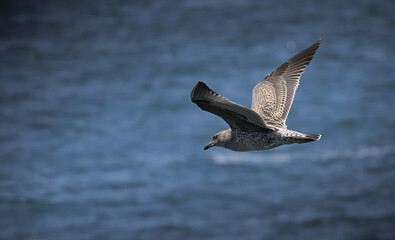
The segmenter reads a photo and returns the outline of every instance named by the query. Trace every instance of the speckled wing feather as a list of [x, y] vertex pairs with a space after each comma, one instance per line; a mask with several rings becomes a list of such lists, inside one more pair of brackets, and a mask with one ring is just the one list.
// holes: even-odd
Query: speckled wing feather
[[259, 115], [254, 111], [250, 109], [235, 103], [213, 91], [206, 84], [202, 82], [198, 82], [191, 92], [191, 98], [192, 102], [196, 103], [201, 109], [207, 111], [216, 115], [224, 119], [229, 125], [233, 129], [238, 129], [244, 131], [270, 131], [265, 124]]
[[269, 74], [253, 88], [253, 96], [251, 109], [258, 113], [263, 119], [267, 126], [273, 126], [279, 128], [286, 128], [285, 122], [292, 104], [296, 90], [299, 84], [300, 78], [306, 68], [312, 59], [322, 40], [321, 39], [316, 42], [287, 61], [279, 66]]

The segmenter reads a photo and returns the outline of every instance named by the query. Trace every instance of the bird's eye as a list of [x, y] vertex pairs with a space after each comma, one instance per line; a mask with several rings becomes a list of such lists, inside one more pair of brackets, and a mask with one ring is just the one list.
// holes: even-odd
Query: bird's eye
[[218, 135], [214, 135], [216, 136], [213, 136], [213, 140], [216, 140], [218, 137]]

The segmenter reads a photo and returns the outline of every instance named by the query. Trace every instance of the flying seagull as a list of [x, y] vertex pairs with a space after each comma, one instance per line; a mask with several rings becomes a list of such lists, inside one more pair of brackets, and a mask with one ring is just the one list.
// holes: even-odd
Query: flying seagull
[[217, 115], [227, 122], [230, 128], [215, 134], [212, 139], [204, 148], [204, 151], [214, 146], [223, 147], [231, 150], [238, 151], [266, 150], [286, 144], [299, 143], [299, 144], [320, 140], [321, 134], [306, 134], [288, 130], [285, 123], [294, 98], [295, 92], [299, 84], [300, 78], [306, 68], [309, 64], [318, 48], [322, 40], [321, 39], [285, 62], [275, 69], [256, 85], [253, 90], [252, 102], [251, 109], [233, 102], [210, 89], [204, 82], [198, 82], [193, 89], [191, 93], [191, 98], [192, 102], [198, 105], [201, 109]]

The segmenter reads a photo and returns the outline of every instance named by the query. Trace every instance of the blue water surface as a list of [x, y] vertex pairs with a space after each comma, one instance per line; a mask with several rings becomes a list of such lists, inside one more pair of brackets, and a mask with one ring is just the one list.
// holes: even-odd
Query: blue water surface
[[[395, 239], [395, 47], [395, 3], [383, 0], [345, 1], [221, 1], [169, 1], [3, 1], [0, 5], [0, 239], [82, 239], [214, 239], [219, 240], [256, 239]], [[197, 81], [204, 81], [213, 89], [232, 100], [245, 106], [250, 106], [252, 88], [273, 69], [320, 38], [324, 38], [321, 46], [302, 78], [287, 122], [288, 128], [302, 132], [323, 134], [320, 141], [308, 144], [283, 146], [272, 150], [238, 153], [219, 148], [202, 151], [214, 134], [228, 127], [222, 119], [201, 110], [190, 101], [190, 92]]]

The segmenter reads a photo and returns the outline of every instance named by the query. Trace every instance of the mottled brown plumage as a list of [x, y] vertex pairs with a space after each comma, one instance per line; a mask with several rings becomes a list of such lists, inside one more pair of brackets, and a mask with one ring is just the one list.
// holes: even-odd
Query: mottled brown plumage
[[253, 96], [251, 109], [258, 113], [262, 118], [266, 124], [282, 128], [286, 128], [285, 122], [292, 104], [296, 90], [299, 84], [301, 76], [309, 64], [313, 57], [321, 42], [321, 39], [299, 53], [275, 69], [254, 87], [253, 92]]

